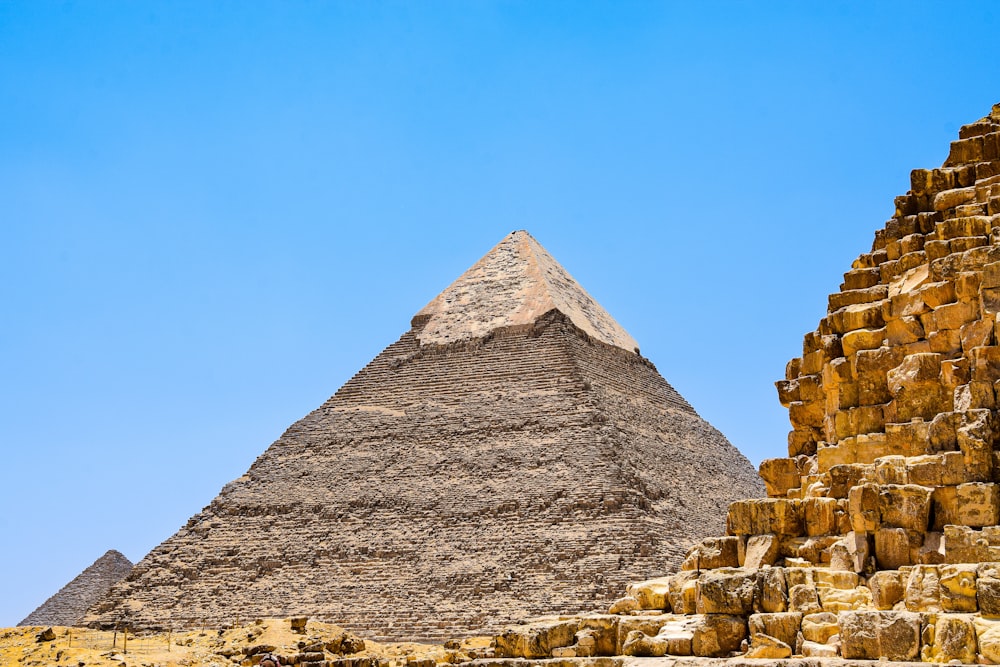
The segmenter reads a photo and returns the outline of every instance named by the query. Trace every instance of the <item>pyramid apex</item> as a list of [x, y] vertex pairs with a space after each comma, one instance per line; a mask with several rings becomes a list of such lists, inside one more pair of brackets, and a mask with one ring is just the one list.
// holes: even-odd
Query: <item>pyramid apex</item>
[[416, 335], [421, 344], [443, 344], [486, 336], [493, 330], [503, 327], [530, 324], [549, 311], [558, 310], [589, 335], [603, 342], [631, 351], [638, 351], [638, 344], [526, 230], [514, 230], [413, 317], [414, 325], [424, 323]]

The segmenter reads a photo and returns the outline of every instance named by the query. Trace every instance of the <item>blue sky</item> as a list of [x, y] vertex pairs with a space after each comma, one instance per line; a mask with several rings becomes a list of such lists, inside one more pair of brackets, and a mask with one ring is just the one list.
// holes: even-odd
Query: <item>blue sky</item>
[[0, 0], [0, 444], [0, 524], [8, 546], [0, 554], [0, 626], [12, 626], [110, 547], [136, 561], [206, 505], [291, 423], [311, 410], [407, 328], [410, 317], [512, 229], [528, 229], [637, 340], [665, 377], [753, 461], [784, 454], [788, 423], [772, 385], [826, 310], [826, 296], [892, 213], [892, 198], [908, 189], [911, 168], [940, 166], [960, 125], [986, 115], [1000, 96], [992, 3], [858, 2], [64, 2]]

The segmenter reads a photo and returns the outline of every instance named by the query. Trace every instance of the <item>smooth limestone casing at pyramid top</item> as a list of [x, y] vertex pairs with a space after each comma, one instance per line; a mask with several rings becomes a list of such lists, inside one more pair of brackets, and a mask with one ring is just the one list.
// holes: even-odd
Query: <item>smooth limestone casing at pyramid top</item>
[[377, 639], [438, 639], [494, 629], [528, 614], [605, 607], [627, 581], [679, 564], [693, 540], [722, 530], [724, 509], [732, 499], [763, 493], [763, 486], [749, 462], [693, 410], [639, 353], [634, 340], [525, 232], [513, 232], [414, 317], [411, 330], [386, 349], [319, 408], [289, 428], [240, 478], [227, 485], [212, 503], [136, 565], [131, 575], [88, 612], [87, 624], [109, 626], [123, 618], [136, 628], [222, 625], [259, 616], [309, 615]]
[[678, 574], [631, 585], [606, 615], [543, 620], [511, 629], [496, 639], [500, 656], [679, 655], [781, 659], [790, 656], [1000, 664], [1000, 460], [997, 411], [1000, 373], [1000, 104], [989, 116], [962, 128], [942, 169], [912, 171], [910, 192], [896, 199], [896, 214], [876, 235], [871, 251], [856, 259], [815, 332], [805, 335], [802, 357], [792, 360], [777, 388], [792, 422], [787, 458], [764, 460], [759, 468], [770, 497], [735, 502], [728, 508], [726, 537], [710, 538], [692, 549]]

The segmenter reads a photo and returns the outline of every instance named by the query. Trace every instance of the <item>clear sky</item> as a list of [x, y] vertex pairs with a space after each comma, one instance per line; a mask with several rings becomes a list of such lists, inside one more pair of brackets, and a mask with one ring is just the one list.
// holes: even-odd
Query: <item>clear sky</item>
[[1000, 98], [995, 5], [990, 2], [274, 2], [0, 2], [0, 507], [0, 626], [13, 625], [111, 547], [136, 561], [203, 507], [294, 421], [316, 407], [408, 327], [410, 317], [512, 229], [528, 229], [636, 339], [667, 380], [754, 462], [784, 454], [788, 422], [772, 386], [825, 311], [827, 296], [893, 211], [892, 198], [907, 191], [911, 168], [940, 166], [960, 125], [984, 116]]

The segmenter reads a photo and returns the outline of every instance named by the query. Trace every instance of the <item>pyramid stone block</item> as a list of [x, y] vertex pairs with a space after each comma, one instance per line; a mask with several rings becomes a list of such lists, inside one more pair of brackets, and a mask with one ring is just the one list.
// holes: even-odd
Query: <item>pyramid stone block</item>
[[693, 540], [722, 531], [725, 506], [734, 499], [763, 494], [763, 485], [747, 460], [693, 410], [640, 353], [633, 338], [526, 232], [513, 232], [415, 316], [410, 330], [375, 358], [320, 407], [290, 427], [240, 478], [226, 485], [212, 503], [136, 565], [132, 575], [91, 608], [86, 621], [100, 627], [126, 615], [135, 627], [219, 625], [257, 616], [309, 615], [376, 639], [439, 639], [491, 629], [526, 615], [605, 607], [628, 582], [680, 564]]

